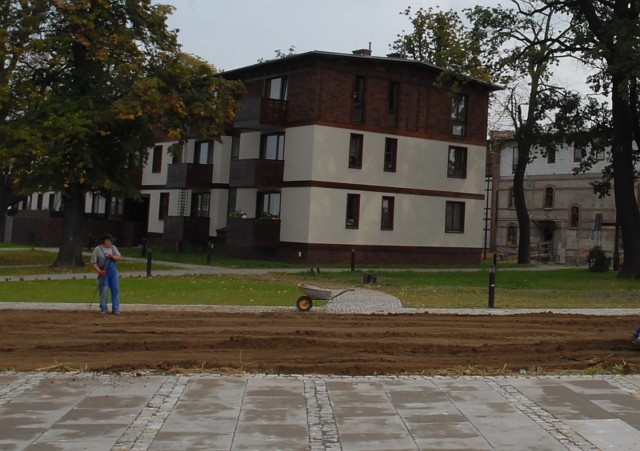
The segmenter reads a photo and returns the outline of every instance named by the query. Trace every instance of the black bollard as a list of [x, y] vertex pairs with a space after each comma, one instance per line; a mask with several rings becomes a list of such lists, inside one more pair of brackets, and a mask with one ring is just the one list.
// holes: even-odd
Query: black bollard
[[356, 251], [355, 249], [352, 249], [351, 254], [351, 270], [352, 272], [355, 271], [355, 267]]
[[209, 243], [207, 249], [207, 265], [210, 265], [211, 263], [212, 254], [213, 248], [213, 243]]
[[149, 248], [147, 252], [147, 268], [146, 266], [147, 277], [151, 277], [152, 259], [152, 250]]
[[142, 257], [145, 257], [146, 255], [147, 250], [146, 247], [146, 238], [142, 238], [142, 247], [141, 249]]
[[495, 292], [495, 281], [496, 267], [491, 265], [490, 269], [489, 288], [489, 293], [488, 308], [494, 308]]

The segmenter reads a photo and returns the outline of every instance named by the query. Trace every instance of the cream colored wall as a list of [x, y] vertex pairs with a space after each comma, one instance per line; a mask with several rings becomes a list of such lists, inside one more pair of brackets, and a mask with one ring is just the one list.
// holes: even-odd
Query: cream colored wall
[[213, 182], [216, 183], [229, 183], [232, 137], [223, 137], [226, 139], [221, 143], [214, 140], [213, 165], [214, 163]]
[[259, 132], [248, 132], [242, 134], [240, 139], [239, 154], [239, 159], [252, 159], [259, 158], [260, 147], [261, 133]]
[[[284, 180], [314, 180], [385, 186], [460, 192], [478, 194], [484, 194], [484, 169], [486, 150], [484, 146], [463, 146], [468, 149], [467, 178], [447, 178], [448, 156], [449, 146], [461, 146], [452, 142], [444, 142], [369, 132], [355, 132], [351, 130], [317, 126], [307, 126], [288, 129], [286, 135]], [[364, 134], [362, 169], [348, 168], [348, 153], [351, 133]], [[395, 172], [387, 172], [383, 170], [385, 138], [398, 138], [398, 150], [397, 167]]]
[[168, 215], [173, 216], [177, 215], [178, 209], [178, 204], [179, 190], [171, 190], [167, 189], [155, 190], [145, 190], [141, 190], [142, 195], [146, 195], [149, 196], [149, 212], [148, 227], [147, 231], [151, 233], [163, 233], [164, 225], [164, 221], [158, 219], [158, 215], [160, 200], [160, 193], [170, 192], [169, 201]]
[[257, 196], [257, 188], [238, 188], [236, 198], [236, 210], [240, 210], [245, 213], [247, 218], [254, 218], [255, 216]]
[[[447, 200], [460, 202], [454, 199], [362, 191], [319, 188], [289, 188], [283, 191], [283, 205], [281, 235], [281, 241], [327, 244], [349, 244], [397, 246], [424, 246], [477, 247], [482, 244], [483, 234], [483, 201], [473, 200], [462, 200], [465, 204], [465, 233], [445, 233], [445, 213]], [[345, 228], [347, 193], [360, 194], [360, 218], [358, 230]], [[395, 197], [394, 230], [381, 230], [381, 205], [383, 196]]]
[[209, 236], [217, 236], [217, 230], [226, 226], [227, 222], [227, 214], [228, 192], [227, 190], [217, 189], [211, 190], [210, 207], [210, 215]]
[[[326, 127], [308, 126], [286, 130], [284, 181], [307, 180], [374, 186], [376, 191], [360, 191], [353, 189], [335, 189], [315, 187], [289, 188], [282, 189], [281, 241], [333, 244], [352, 244], [422, 246], [479, 247], [483, 244], [484, 200], [474, 200], [385, 192], [384, 187], [460, 192], [477, 195], [484, 194], [485, 148], [478, 146], [467, 146], [468, 154], [467, 179], [447, 178], [447, 163], [449, 144], [398, 136], [397, 172], [384, 172], [383, 167], [385, 138], [395, 136], [376, 133], [364, 133], [363, 158], [362, 169], [348, 169], [348, 151], [351, 131]], [[465, 233], [444, 233], [446, 200], [465, 202]], [[360, 221], [358, 230], [345, 228], [347, 193], [360, 194]], [[395, 197], [394, 230], [380, 230], [382, 196]]]

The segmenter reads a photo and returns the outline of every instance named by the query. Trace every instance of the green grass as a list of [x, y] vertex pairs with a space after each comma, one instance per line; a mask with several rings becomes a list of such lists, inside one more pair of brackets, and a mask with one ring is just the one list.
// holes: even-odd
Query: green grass
[[[82, 267], [58, 268], [50, 266], [54, 263], [57, 254], [53, 252], [35, 249], [28, 250], [6, 250], [0, 251], [0, 276], [13, 276], [43, 274], [63, 274], [92, 272], [93, 270], [89, 263], [89, 256], [85, 257], [86, 266]], [[135, 271], [146, 271], [146, 262], [142, 261], [127, 261], [126, 259], [117, 264], [120, 272]], [[164, 262], [155, 262], [164, 269], [170, 269], [176, 267]]]
[[[300, 267], [300, 272], [295, 274], [275, 273], [264, 275], [228, 275], [134, 278], [123, 278], [121, 285], [123, 303], [156, 304], [280, 305], [293, 305], [302, 292], [295, 286], [300, 283], [311, 283], [319, 286], [337, 288], [354, 286], [380, 290], [399, 298], [406, 307], [431, 308], [484, 308], [488, 305], [489, 262], [484, 262], [470, 271], [466, 268], [439, 267], [441, 272], [416, 269], [398, 270], [362, 268], [352, 272], [347, 268], [340, 272], [323, 271], [318, 275], [309, 274], [308, 265], [277, 265], [273, 262], [226, 259], [218, 256], [212, 259], [212, 265], [240, 268], [281, 267]], [[618, 280], [615, 272], [593, 273], [583, 268], [568, 268], [556, 270], [546, 270], [540, 267], [524, 271], [508, 270], [509, 265], [500, 264], [496, 275], [495, 308], [640, 308], [640, 281]], [[1, 282], [0, 301], [77, 302], [91, 302], [95, 297], [96, 278], [92, 275], [85, 279], [7, 282]], [[0, 254], [0, 275], [18, 275], [75, 272], [91, 272], [90, 267], [67, 269], [50, 268], [56, 253], [34, 249], [30, 250], [3, 250]], [[154, 253], [154, 269], [171, 267], [162, 265], [171, 259], [186, 263], [198, 263], [197, 259], [207, 257], [195, 254]], [[140, 258], [140, 249], [124, 249], [125, 260], [117, 265], [124, 276], [129, 271], [145, 271], [145, 261], [127, 261], [126, 256]], [[362, 285], [364, 271], [377, 273], [378, 283], [375, 287]]]
[[[298, 288], [288, 283], [279, 283], [275, 281], [267, 283], [261, 278], [213, 275], [215, 276], [191, 276], [140, 278], [121, 278], [121, 298], [123, 303], [148, 304], [169, 304], [184, 305], [191, 304], [214, 305], [294, 305], [298, 295]], [[92, 277], [87, 279], [69, 280], [3, 282], [0, 302], [12, 301], [17, 302], [97, 302], [96, 279]]]

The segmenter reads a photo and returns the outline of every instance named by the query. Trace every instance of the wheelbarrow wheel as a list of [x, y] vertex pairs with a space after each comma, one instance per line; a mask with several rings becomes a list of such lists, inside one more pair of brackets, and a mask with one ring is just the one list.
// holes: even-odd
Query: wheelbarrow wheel
[[313, 304], [312, 300], [309, 296], [303, 295], [298, 298], [296, 302], [296, 306], [299, 311], [307, 312], [308, 311], [312, 308]]

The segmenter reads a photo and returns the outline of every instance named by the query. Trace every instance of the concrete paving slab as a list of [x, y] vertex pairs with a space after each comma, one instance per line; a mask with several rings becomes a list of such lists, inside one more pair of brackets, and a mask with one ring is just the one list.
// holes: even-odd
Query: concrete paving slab
[[626, 451], [639, 449], [640, 445], [640, 432], [623, 421], [619, 419], [606, 419], [602, 420], [570, 420], [565, 422], [576, 431], [592, 443], [598, 448], [604, 450], [615, 450]]
[[357, 377], [306, 375], [111, 375], [72, 373], [1, 373], [5, 403], [0, 406], [0, 450], [313, 450], [497, 450], [563, 450], [636, 449], [640, 439], [640, 377], [634, 376], [479, 377]]

